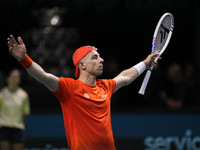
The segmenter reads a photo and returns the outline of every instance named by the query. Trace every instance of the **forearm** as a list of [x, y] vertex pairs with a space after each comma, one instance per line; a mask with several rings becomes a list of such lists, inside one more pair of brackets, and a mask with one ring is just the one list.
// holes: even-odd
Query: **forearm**
[[26, 54], [22, 60], [19, 60], [19, 61], [22, 65], [29, 73], [29, 74], [35, 78], [37, 80], [43, 84], [44, 84], [48, 81], [45, 80], [47, 80], [45, 71], [36, 63]]
[[125, 81], [123, 86], [127, 85], [134, 81], [138, 76], [139, 74], [136, 68], [135, 67], [131, 67], [131, 68], [125, 70], [121, 72], [118, 76], [122, 76], [120, 77], [124, 79], [124, 81]]
[[51, 74], [45, 72], [37, 63], [33, 62], [33, 60], [27, 55], [26, 50], [25, 44], [23, 42], [21, 38], [22, 37], [18, 37], [18, 39], [19, 45], [16, 41], [12, 35], [10, 35], [10, 38], [6, 39], [9, 41], [7, 42], [9, 49], [10, 53], [15, 57], [30, 74], [31, 75], [37, 80], [43, 84], [53, 92], [57, 92], [58, 88], [58, 86], [59, 82], [57, 77]]
[[[133, 81], [145, 70], [147, 69], [145, 68], [149, 68], [149, 65], [150, 67], [152, 61], [157, 54], [158, 56], [158, 52], [157, 52], [153, 54], [151, 54], [143, 61], [137, 64], [131, 68], [124, 71], [123, 71], [121, 75], [125, 77], [126, 79], [125, 85], [127, 85], [131, 83]], [[157, 63], [158, 62], [154, 62], [154, 67]]]
[[46, 86], [49, 90], [53, 92], [57, 92], [58, 88], [58, 82], [59, 82], [57, 77], [49, 73], [46, 73], [42, 68], [42, 67], [35, 62], [29, 57], [27, 56], [29, 55], [25, 55], [25, 57], [21, 60], [19, 61], [23, 66], [29, 73], [32, 77], [33, 77], [38, 81]]
[[[148, 55], [148, 56], [145, 60], [141, 62], [129, 69], [123, 71], [116, 77], [114, 79], [116, 82], [116, 86], [114, 92], [115, 92], [122, 87], [127, 85], [134, 81], [145, 69], [149, 67], [153, 59], [157, 56], [159, 52], [155, 52], [155, 53]], [[155, 61], [154, 66], [158, 63], [156, 62]]]
[[145, 62], [141, 62], [136, 65], [130, 68], [123, 71], [116, 77], [114, 79], [116, 82], [116, 86], [114, 92], [115, 92], [122, 87], [128, 85], [132, 82], [146, 69], [146, 65], [143, 63]]
[[51, 91], [56, 93], [58, 89], [58, 84], [59, 82], [57, 77], [49, 73], [47, 73], [36, 63], [34, 61], [30, 67], [26, 69], [32, 77], [33, 77], [38, 81], [43, 84]]
[[41, 67], [41, 66], [37, 64], [37, 63], [33, 61], [32, 65], [28, 68], [26, 68], [26, 69], [30, 75], [36, 79], [38, 81], [43, 84], [46, 84], [47, 80], [46, 73]]

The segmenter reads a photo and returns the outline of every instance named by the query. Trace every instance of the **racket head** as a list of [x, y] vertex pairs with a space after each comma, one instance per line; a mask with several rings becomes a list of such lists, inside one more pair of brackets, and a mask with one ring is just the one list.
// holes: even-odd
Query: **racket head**
[[165, 13], [160, 19], [155, 29], [152, 42], [152, 49], [151, 53], [153, 53], [159, 50], [160, 51], [157, 57], [153, 60], [151, 65], [147, 71], [147, 72], [144, 79], [140, 89], [139, 92], [139, 94], [144, 95], [147, 85], [149, 81], [150, 76], [153, 69], [153, 63], [159, 58], [166, 48], [171, 38], [174, 27], [174, 19], [171, 13]]
[[174, 18], [172, 14], [170, 13], [166, 13], [164, 14], [163, 14], [158, 23], [157, 24], [157, 25], [154, 32], [152, 43], [152, 48], [151, 53], [153, 53], [159, 50], [160, 52], [159, 51], [159, 56], [156, 57], [159, 58], [162, 53], [163, 53], [167, 46], [171, 38], [174, 27]]

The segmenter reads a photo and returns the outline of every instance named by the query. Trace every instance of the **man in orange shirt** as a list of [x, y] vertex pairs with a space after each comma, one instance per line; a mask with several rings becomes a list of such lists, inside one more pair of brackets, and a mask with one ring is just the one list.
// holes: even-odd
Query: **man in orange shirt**
[[37, 80], [43, 84], [59, 99], [62, 109], [65, 129], [67, 137], [69, 149], [72, 150], [116, 150], [112, 131], [111, 122], [110, 101], [112, 94], [122, 87], [129, 84], [133, 81], [150, 65], [152, 60], [158, 55], [158, 52], [149, 55], [145, 60], [130, 68], [121, 72], [120, 74], [113, 79], [107, 80], [99, 79], [95, 79], [102, 74], [103, 70], [103, 64], [104, 60], [100, 56], [95, 47], [91, 46], [85, 46], [81, 47], [74, 52], [73, 56], [73, 60], [76, 70], [75, 77], [79, 78], [76, 80], [71, 78], [57, 77], [49, 73], [47, 73], [35, 62], [26, 54], [26, 48], [20, 36], [18, 39], [19, 45], [12, 35], [8, 39], [8, 45], [10, 53], [18, 60], [29, 73], [31, 75]]

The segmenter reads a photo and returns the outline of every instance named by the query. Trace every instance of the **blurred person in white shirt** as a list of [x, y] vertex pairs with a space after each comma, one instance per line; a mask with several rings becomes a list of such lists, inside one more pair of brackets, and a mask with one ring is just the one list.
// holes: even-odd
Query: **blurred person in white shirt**
[[0, 94], [0, 149], [3, 150], [11, 150], [9, 149], [18, 150], [22, 150], [24, 146], [24, 139], [25, 121], [25, 117], [30, 114], [29, 97], [26, 91], [25, 91], [20, 87], [19, 86], [21, 80], [20, 76], [22, 75], [18, 69], [12, 69], [7, 76], [6, 80], [7, 84], [6, 86], [1, 89]]

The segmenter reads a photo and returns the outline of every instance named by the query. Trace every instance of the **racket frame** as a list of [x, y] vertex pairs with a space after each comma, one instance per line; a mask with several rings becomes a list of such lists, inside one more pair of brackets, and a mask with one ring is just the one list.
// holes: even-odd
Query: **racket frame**
[[170, 15], [172, 19], [171, 20], [171, 25], [167, 39], [163, 47], [160, 51], [156, 58], [155, 58], [151, 64], [151, 65], [148, 69], [145, 76], [142, 84], [140, 89], [138, 93], [142, 95], [146, 94], [145, 93], [146, 88], [150, 78], [153, 68], [153, 63], [156, 62], [157, 62], [157, 60], [162, 54], [165, 51], [166, 47], [167, 47], [172, 35], [174, 26], [174, 19], [172, 14], [170, 13], [167, 13], [163, 14], [158, 23], [157, 24], [157, 25], [154, 32], [152, 43], [152, 48], [151, 53], [156, 53], [154, 52], [158, 50], [155, 49], [156, 36], [158, 32], [159, 28], [160, 27], [163, 20], [166, 16]]

